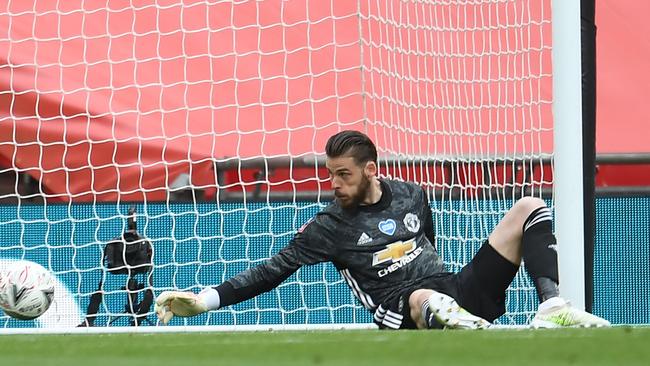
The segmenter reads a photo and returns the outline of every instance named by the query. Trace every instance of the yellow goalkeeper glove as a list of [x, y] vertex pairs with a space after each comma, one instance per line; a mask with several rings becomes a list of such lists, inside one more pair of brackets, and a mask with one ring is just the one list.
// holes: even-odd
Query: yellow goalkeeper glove
[[194, 316], [208, 311], [208, 308], [204, 300], [198, 295], [192, 292], [170, 291], [163, 291], [156, 299], [154, 309], [159, 320], [166, 324], [175, 316], [186, 317]]

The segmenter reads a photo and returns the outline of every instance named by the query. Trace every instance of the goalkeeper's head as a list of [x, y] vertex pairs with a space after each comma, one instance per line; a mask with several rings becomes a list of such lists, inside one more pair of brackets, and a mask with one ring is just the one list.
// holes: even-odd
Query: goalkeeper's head
[[361, 205], [373, 204], [378, 201], [381, 196], [380, 184], [376, 177], [378, 169], [377, 162], [377, 149], [369, 137], [359, 131], [345, 130], [330, 137], [326, 145], [326, 153], [327, 157], [326, 164], [333, 190], [339, 205], [344, 208], [351, 208]]

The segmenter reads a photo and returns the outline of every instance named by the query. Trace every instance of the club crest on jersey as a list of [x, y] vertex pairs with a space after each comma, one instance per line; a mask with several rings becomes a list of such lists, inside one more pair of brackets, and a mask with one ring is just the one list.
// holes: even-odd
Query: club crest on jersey
[[393, 219], [390, 219], [379, 222], [378, 227], [381, 232], [388, 235], [393, 235], [396, 229], [396, 223]]
[[417, 215], [408, 212], [404, 218], [403, 222], [406, 228], [411, 232], [416, 233], [419, 231], [420, 227], [420, 221]]

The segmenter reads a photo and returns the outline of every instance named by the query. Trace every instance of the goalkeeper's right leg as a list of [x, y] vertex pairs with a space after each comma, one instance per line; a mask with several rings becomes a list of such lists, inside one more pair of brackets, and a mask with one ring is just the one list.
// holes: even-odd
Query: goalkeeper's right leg
[[194, 316], [208, 311], [208, 307], [201, 294], [196, 294], [192, 292], [170, 291], [163, 291], [156, 299], [154, 309], [158, 318], [163, 324], [167, 324], [174, 316], [187, 317]]

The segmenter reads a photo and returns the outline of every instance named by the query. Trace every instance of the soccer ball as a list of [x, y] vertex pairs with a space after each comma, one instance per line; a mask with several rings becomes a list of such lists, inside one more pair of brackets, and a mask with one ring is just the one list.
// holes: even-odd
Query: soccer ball
[[4, 271], [0, 272], [0, 308], [8, 315], [14, 318], [22, 320], [29, 320], [37, 318], [47, 311], [51, 304], [54, 294], [54, 279], [51, 273], [41, 266], [35, 263], [27, 261], [18, 261], [8, 266]]

